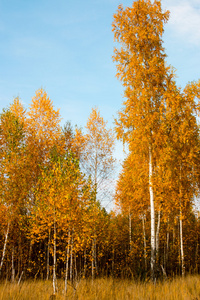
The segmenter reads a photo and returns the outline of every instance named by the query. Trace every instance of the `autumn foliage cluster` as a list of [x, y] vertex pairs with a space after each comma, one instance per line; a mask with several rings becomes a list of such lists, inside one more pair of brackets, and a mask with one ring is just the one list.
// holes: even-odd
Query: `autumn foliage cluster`
[[[28, 111], [24, 109], [18, 98], [6, 109], [0, 114], [0, 160], [1, 164], [0, 183], [0, 194], [1, 200], [0, 204], [1, 224], [0, 228], [1, 242], [1, 263], [0, 268], [1, 276], [14, 279], [21, 276], [28, 277], [44, 277], [48, 279], [53, 274], [55, 284], [57, 275], [64, 276], [67, 284], [67, 279], [90, 274], [94, 277], [97, 272], [97, 259], [104, 257], [104, 250], [108, 244], [104, 242], [104, 237], [107, 231], [107, 225], [109, 218], [105, 210], [101, 208], [96, 195], [101, 195], [101, 186], [105, 184], [112, 169], [114, 160], [112, 154], [114, 143], [113, 133], [107, 128], [106, 124], [97, 109], [93, 109], [86, 126], [86, 134], [77, 128], [73, 129], [69, 122], [61, 129], [59, 111], [54, 109], [52, 102], [43, 89], [37, 91]], [[97, 244], [101, 249], [97, 253]]]
[[68, 122], [62, 129], [59, 111], [55, 109], [46, 92], [41, 89], [37, 91], [27, 111], [17, 97], [9, 107], [3, 110], [0, 117], [0, 276], [14, 281], [24, 278], [53, 278], [53, 289], [56, 293], [56, 277], [65, 279], [65, 292], [69, 280], [73, 281], [81, 277], [113, 276], [145, 279], [151, 275], [152, 279], [190, 272], [199, 273], [200, 249], [199, 244], [200, 224], [199, 213], [195, 205], [198, 199], [199, 187], [200, 140], [198, 123], [200, 88], [200, 82], [189, 83], [182, 91], [176, 84], [172, 68], [166, 65], [166, 56], [162, 44], [163, 24], [168, 20], [169, 12], [162, 12], [160, 1], [139, 0], [134, 2], [132, 7], [124, 9], [121, 5], [114, 16], [113, 27], [115, 38], [122, 47], [114, 51], [114, 60], [117, 64], [117, 75], [124, 85], [126, 99], [116, 121], [117, 138], [127, 144], [128, 152], [116, 185], [115, 201], [119, 210], [108, 212], [99, 204], [106, 196], [106, 189], [110, 184], [115, 162], [113, 156], [114, 136], [97, 109], [93, 109], [85, 129], [73, 128]]

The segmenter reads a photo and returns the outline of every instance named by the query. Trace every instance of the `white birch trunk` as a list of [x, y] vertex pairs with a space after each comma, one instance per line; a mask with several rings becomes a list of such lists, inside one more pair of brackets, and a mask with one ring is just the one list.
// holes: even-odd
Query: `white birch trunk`
[[151, 278], [153, 282], [155, 279], [155, 253], [156, 249], [155, 240], [155, 213], [154, 202], [154, 198], [152, 182], [153, 169], [152, 162], [152, 150], [150, 145], [149, 148], [149, 187], [150, 201], [151, 219]]
[[47, 276], [46, 280], [49, 280], [49, 255], [50, 241], [50, 234], [51, 230], [49, 229], [48, 241], [47, 250]]
[[1, 262], [0, 267], [0, 275], [1, 273], [1, 272], [3, 265], [5, 255], [7, 243], [9, 231], [10, 226], [10, 222], [8, 222], [7, 230], [5, 234], [5, 238], [3, 250]]
[[20, 283], [24, 272], [22, 270], [20, 277], [18, 281], [18, 286]]
[[[181, 269], [181, 245], [180, 230], [180, 220], [178, 216], [178, 230], [177, 235], [179, 246], [178, 253], [178, 257], [180, 269]], [[181, 272], [182, 274], [182, 269]]]
[[74, 253], [74, 281], [76, 282], [78, 277], [77, 268], [77, 263], [76, 254], [76, 250]]
[[180, 232], [180, 246], [181, 262], [181, 266], [182, 276], [186, 275], [185, 274], [185, 270], [184, 257], [183, 240], [183, 236], [182, 219], [182, 165], [180, 165], [180, 175], [179, 190], [180, 204], [179, 202], [180, 206], [180, 214], [179, 218]]
[[166, 270], [168, 260], [169, 250], [169, 230], [167, 227], [166, 242], [166, 251], [164, 257], [164, 267]]
[[98, 162], [98, 157], [97, 150], [96, 148], [95, 163], [95, 172], [94, 177], [95, 191], [95, 201], [97, 201], [97, 176]]
[[181, 264], [182, 276], [186, 275], [185, 274], [185, 270], [184, 257], [183, 241], [183, 237], [182, 222], [182, 213], [180, 210], [180, 216], [179, 220], [180, 226], [180, 242], [181, 258]]
[[159, 209], [158, 216], [157, 228], [156, 233], [156, 256], [158, 256], [159, 246], [159, 238], [160, 224], [160, 217], [161, 213]]
[[11, 282], [14, 283], [15, 278], [15, 274], [14, 261], [14, 247], [13, 245], [12, 256], [12, 271]]
[[96, 238], [94, 238], [94, 262], [95, 270], [95, 274], [98, 273], [97, 257], [97, 247]]
[[54, 215], [54, 240], [53, 238], [54, 242], [54, 246], [53, 257], [53, 293], [55, 296], [56, 292], [56, 228], [55, 217], [55, 213]]
[[72, 281], [72, 277], [73, 271], [72, 273], [73, 267], [73, 229], [72, 232], [71, 243], [71, 247], [70, 262], [70, 281]]
[[131, 233], [132, 229], [131, 218], [130, 207], [129, 210], [129, 245], [130, 247], [129, 249], [131, 252], [132, 248], [132, 237]]
[[67, 251], [66, 266], [65, 281], [65, 295], [67, 292], [67, 283], [68, 277], [69, 263], [69, 255], [70, 241], [70, 228], [68, 231], [68, 240]]
[[92, 240], [92, 271], [91, 269], [92, 273], [92, 283], [94, 279], [94, 237]]

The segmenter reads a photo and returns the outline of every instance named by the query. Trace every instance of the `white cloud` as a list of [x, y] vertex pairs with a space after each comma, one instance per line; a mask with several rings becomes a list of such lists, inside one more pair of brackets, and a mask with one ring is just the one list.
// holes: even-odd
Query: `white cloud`
[[183, 1], [179, 0], [163, 0], [163, 7], [164, 9], [168, 9], [170, 12], [170, 18], [168, 23], [171, 28], [172, 29], [175, 36], [185, 40], [189, 43], [195, 44], [198, 45], [200, 44], [200, 0], [187, 0]]

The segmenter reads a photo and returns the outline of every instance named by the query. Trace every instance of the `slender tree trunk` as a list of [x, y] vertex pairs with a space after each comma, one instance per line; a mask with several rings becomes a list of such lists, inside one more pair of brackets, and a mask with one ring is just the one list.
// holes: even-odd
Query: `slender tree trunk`
[[175, 245], [175, 224], [173, 227], [173, 249]]
[[18, 281], [18, 286], [20, 283], [24, 272], [22, 271]]
[[184, 256], [183, 241], [183, 236], [182, 221], [182, 213], [180, 209], [180, 216], [179, 220], [180, 226], [180, 243], [181, 259], [181, 264], [182, 276], [186, 275], [185, 274], [185, 269]]
[[178, 217], [178, 227], [177, 232], [178, 246], [178, 253], [179, 267], [179, 276], [182, 272], [181, 265], [181, 245], [180, 230], [180, 220], [178, 215], [177, 219]]
[[152, 181], [153, 170], [152, 161], [152, 149], [150, 144], [149, 149], [149, 185], [150, 201], [151, 219], [151, 280], [154, 281], [155, 281], [155, 254], [156, 250], [155, 239], [155, 216], [154, 201], [154, 197]]
[[74, 253], [74, 279], [76, 283], [78, 275], [77, 272], [77, 263], [76, 254], [76, 250]]
[[145, 271], [147, 271], [147, 260], [146, 245], [146, 238], [145, 223], [145, 218], [143, 214], [142, 217], [142, 221], [143, 229], [143, 233], [144, 247], [144, 257], [145, 267]]
[[71, 243], [71, 247], [70, 262], [70, 281], [72, 281], [72, 279], [73, 271], [72, 273], [73, 267], [73, 229], [72, 232]]
[[98, 155], [97, 151], [99, 150], [96, 149], [95, 157], [95, 161], [94, 172], [95, 170], [94, 177], [95, 191], [95, 202], [97, 199], [97, 177], [98, 163]]
[[[92, 283], [94, 278], [96, 271], [97, 273], [97, 263], [96, 246], [96, 238], [93, 238], [92, 241]], [[94, 175], [95, 192], [95, 202], [97, 201], [98, 185], [97, 181], [98, 165], [98, 150], [96, 146], [95, 153], [95, 158]], [[95, 230], [95, 235], [96, 233], [96, 228]]]
[[198, 229], [197, 224], [198, 226], [199, 212], [198, 215], [196, 217], [196, 232], [197, 234], [196, 238], [197, 242], [196, 244], [195, 259], [195, 270], [198, 275], [198, 269], [199, 253], [199, 238]]
[[70, 228], [68, 231], [68, 240], [67, 251], [66, 266], [65, 281], [65, 295], [67, 292], [67, 283], [68, 277], [69, 263], [69, 256], [70, 242]]
[[166, 250], [164, 258], [164, 267], [166, 271], [166, 269], [168, 260], [169, 252], [169, 228], [167, 227], [166, 242]]
[[13, 245], [12, 256], [12, 271], [11, 282], [14, 283], [15, 278], [15, 274], [14, 261], [14, 247]]
[[3, 250], [2, 255], [0, 266], [0, 275], [1, 273], [1, 272], [3, 265], [5, 255], [7, 243], [9, 231], [10, 226], [10, 222], [8, 222], [7, 230], [5, 234], [5, 238]]
[[19, 255], [18, 253], [19, 259], [19, 264], [18, 275], [19, 277], [22, 275], [20, 275], [23, 271], [23, 257], [22, 244], [22, 240], [21, 233], [20, 231], [19, 238]]
[[49, 229], [48, 239], [47, 252], [47, 275], [46, 280], [49, 280], [49, 253], [50, 243], [51, 233], [51, 229]]
[[163, 266], [161, 263], [161, 268], [164, 276], [166, 280], [167, 278], [166, 268], [167, 262], [168, 252], [169, 236], [168, 225], [167, 227], [166, 242], [163, 250], [164, 254], [163, 252]]
[[159, 209], [158, 216], [157, 228], [156, 233], [156, 255], [158, 258], [159, 246], [159, 238], [160, 224], [160, 217], [161, 213]]
[[130, 247], [129, 249], [131, 252], [132, 248], [132, 234], [131, 233], [132, 229], [131, 218], [130, 207], [129, 210], [129, 247]]
[[[93, 238], [92, 241], [92, 282], [93, 282], [95, 274], [97, 270], [97, 266], [96, 249], [96, 238]], [[95, 201], [97, 201], [97, 186], [98, 188], [97, 179], [98, 163], [98, 151], [96, 148], [95, 161], [95, 172], [94, 176], [95, 190]], [[96, 228], [95, 230], [95, 235], [96, 233]]]
[[20, 245], [18, 242], [18, 252], [17, 256], [18, 260], [18, 265], [17, 270], [18, 268], [17, 273], [17, 278], [21, 277], [20, 276]]
[[92, 240], [92, 271], [91, 269], [92, 273], [92, 283], [94, 279], [94, 237]]
[[86, 271], [86, 257], [87, 259], [86, 253], [86, 249], [85, 247], [84, 254], [84, 269], [83, 276], [85, 279]]
[[55, 211], [54, 214], [54, 239], [53, 237], [54, 244], [53, 259], [53, 293], [55, 296], [56, 292], [56, 228], [55, 215]]
[[28, 268], [30, 271], [31, 265], [31, 261], [32, 247], [32, 239], [30, 242], [29, 253], [28, 264]]
[[98, 272], [97, 257], [97, 245], [96, 238], [94, 238], [94, 259], [95, 273], [96, 275]]
[[181, 261], [181, 272], [183, 277], [185, 274], [185, 270], [184, 257], [183, 240], [183, 236], [182, 219], [182, 166], [180, 163], [180, 170], [179, 187], [179, 193], [180, 201], [179, 199], [180, 209], [179, 223], [180, 227], [180, 245]]
[[92, 241], [92, 282], [94, 278], [97, 271], [97, 262], [96, 247], [96, 238], [93, 238]]

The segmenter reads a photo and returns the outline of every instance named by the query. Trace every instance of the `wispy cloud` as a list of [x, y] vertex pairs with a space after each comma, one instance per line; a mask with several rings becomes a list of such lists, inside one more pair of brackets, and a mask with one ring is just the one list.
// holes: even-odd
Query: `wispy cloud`
[[163, 3], [164, 8], [166, 8], [170, 10], [170, 16], [169, 25], [173, 31], [174, 35], [182, 39], [184, 39], [189, 43], [197, 45], [200, 45], [200, 1], [198, 0], [187, 0], [183, 1], [179, 0], [173, 1], [175, 0], [164, 0]]

